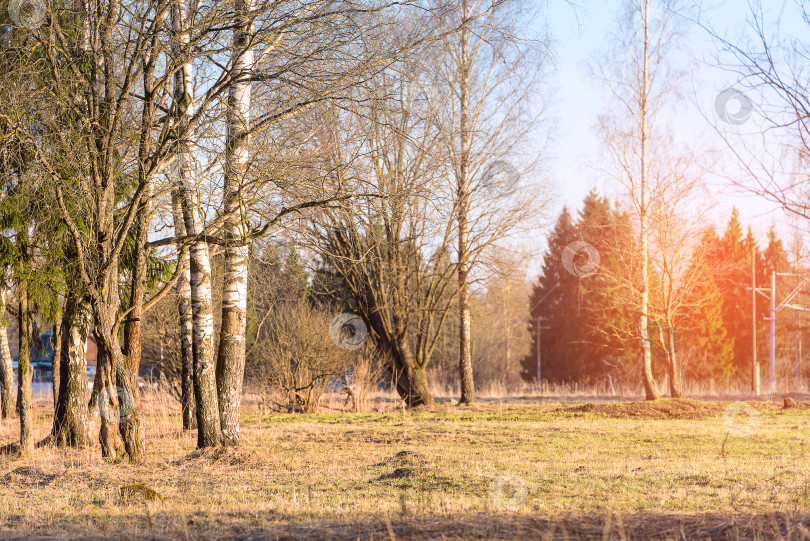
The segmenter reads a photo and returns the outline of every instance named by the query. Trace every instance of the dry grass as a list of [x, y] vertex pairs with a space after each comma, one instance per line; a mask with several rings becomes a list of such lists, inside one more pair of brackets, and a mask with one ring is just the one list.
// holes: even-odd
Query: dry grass
[[[758, 402], [759, 428], [751, 438], [728, 435], [722, 419], [723, 403], [666, 400], [653, 404], [635, 402], [583, 405], [490, 403], [464, 409], [444, 404], [435, 411], [392, 411], [363, 414], [263, 414], [247, 411], [243, 424], [243, 445], [238, 449], [195, 450], [195, 434], [180, 431], [177, 407], [167, 399], [153, 396], [147, 403], [145, 434], [147, 453], [144, 465], [107, 464], [95, 448], [80, 450], [39, 449], [28, 460], [0, 458], [0, 535], [7, 537], [249, 539], [540, 539], [548, 538], [799, 539], [810, 537], [810, 411], [800, 408], [781, 411], [781, 402]], [[44, 436], [51, 418], [47, 403], [38, 403], [37, 433]], [[0, 443], [15, 439], [17, 426], [6, 421], [0, 428]]]

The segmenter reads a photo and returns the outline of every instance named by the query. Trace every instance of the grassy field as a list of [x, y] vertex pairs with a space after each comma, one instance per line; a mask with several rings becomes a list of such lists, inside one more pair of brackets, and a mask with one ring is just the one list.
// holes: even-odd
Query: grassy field
[[[368, 414], [244, 414], [242, 447], [195, 452], [195, 434], [181, 431], [176, 410], [165, 403], [149, 404], [145, 430], [148, 457], [143, 465], [105, 463], [96, 448], [81, 450], [38, 449], [30, 459], [0, 458], [0, 535], [7, 537], [237, 539], [638, 539], [651, 538], [678, 539], [810, 539], [810, 403], [798, 402], [799, 408], [784, 410], [775, 402], [759, 402], [735, 417], [727, 402], [664, 400], [654, 403], [486, 405], [466, 409], [448, 406], [430, 412], [396, 411]], [[8, 421], [0, 429], [0, 443], [15, 439], [17, 427]], [[38, 434], [46, 434], [51, 414], [41, 407]], [[141, 489], [121, 490], [130, 484], [152, 488], [158, 496]]]

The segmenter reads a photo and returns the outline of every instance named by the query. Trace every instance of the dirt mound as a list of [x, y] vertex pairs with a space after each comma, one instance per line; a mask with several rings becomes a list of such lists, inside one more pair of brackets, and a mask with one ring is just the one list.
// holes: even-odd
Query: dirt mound
[[390, 470], [378, 477], [378, 480], [382, 480], [401, 479], [415, 477], [425, 469], [426, 461], [422, 455], [414, 451], [409, 450], [405, 450], [399, 452], [395, 455], [375, 465]]
[[783, 403], [781, 409], [784, 410], [794, 409], [797, 410], [805, 410], [810, 409], [810, 401], [804, 401], [796, 399], [792, 397], [788, 396], [783, 399]]
[[223, 465], [234, 466], [244, 466], [254, 464], [259, 462], [259, 458], [255, 452], [248, 450], [241, 446], [233, 447], [220, 446], [211, 448], [199, 449], [180, 459], [173, 461], [171, 465], [181, 465], [185, 463], [205, 462], [211, 464], [215, 463]]
[[373, 466], [384, 471], [374, 480], [386, 484], [397, 481], [400, 487], [412, 486], [433, 487], [438, 489], [452, 483], [452, 477], [447, 474], [437, 462], [420, 453], [409, 450], [401, 451]]
[[157, 501], [164, 502], [163, 496], [150, 487], [140, 484], [132, 484], [130, 485], [122, 486], [119, 490], [119, 499], [121, 504], [131, 503], [137, 500], [136, 496], [139, 497], [146, 501]]
[[727, 404], [718, 402], [709, 402], [687, 399], [662, 399], [654, 401], [640, 401], [617, 403], [591, 403], [575, 406], [561, 407], [555, 411], [574, 416], [583, 416], [588, 415], [605, 418], [666, 420], [671, 419], [701, 419], [719, 416]]

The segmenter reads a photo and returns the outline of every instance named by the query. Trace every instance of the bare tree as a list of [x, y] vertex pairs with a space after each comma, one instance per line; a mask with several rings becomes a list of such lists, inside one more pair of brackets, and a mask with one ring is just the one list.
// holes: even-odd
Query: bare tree
[[[224, 235], [227, 239], [242, 239], [248, 233], [243, 225], [245, 217], [240, 196], [249, 164], [250, 134], [251, 84], [254, 59], [252, 46], [253, 22], [250, 14], [253, 9], [252, 0], [238, 0], [235, 5], [236, 23], [233, 35], [234, 64], [234, 79], [230, 86], [229, 94], [223, 195], [225, 216]], [[225, 252], [221, 326], [217, 364], [217, 382], [223, 442], [227, 444], [238, 444], [240, 436], [239, 411], [245, 362], [245, 339], [248, 273], [248, 245], [226, 247]]]
[[668, 68], [668, 54], [675, 44], [677, 34], [674, 27], [677, 5], [676, 0], [662, 0], [656, 3], [654, 17], [650, 0], [632, 0], [627, 2], [612, 49], [597, 61], [595, 71], [614, 98], [617, 108], [612, 114], [603, 116], [600, 122], [606, 146], [617, 167], [616, 178], [626, 187], [638, 220], [638, 237], [641, 254], [641, 275], [638, 296], [638, 335], [641, 349], [643, 381], [647, 400], [659, 399], [660, 394], [653, 376], [651, 340], [648, 327], [650, 315], [650, 206], [651, 163], [658, 157], [651, 155], [651, 143], [656, 140], [655, 130], [662, 110], [676, 89], [677, 79]]
[[[195, 15], [190, 2], [182, 1], [174, 4], [171, 13], [173, 30], [178, 37], [172, 52], [175, 59], [183, 59], [174, 75], [174, 100], [177, 105], [178, 124], [177, 151], [174, 164], [175, 180], [178, 185], [183, 219], [182, 228], [179, 220], [175, 224], [176, 234], [180, 230], [192, 238], [189, 249], [189, 291], [192, 331], [192, 374], [196, 420], [198, 435], [197, 444], [200, 448], [218, 445], [221, 440], [220, 416], [216, 390], [216, 376], [214, 354], [214, 325], [211, 284], [211, 266], [208, 243], [200, 236], [206, 231], [200, 207], [200, 197], [198, 187], [201, 181], [197, 165], [197, 126], [195, 120], [195, 90], [192, 61], [194, 44], [191, 33], [196, 29], [194, 19]], [[178, 287], [184, 287], [182, 276]], [[179, 289], [179, 294], [185, 294], [185, 289]], [[181, 257], [185, 257], [185, 252], [181, 248]]]
[[441, 135], [434, 122], [436, 101], [431, 95], [438, 92], [434, 76], [416, 56], [396, 64], [357, 89], [359, 107], [350, 115], [333, 114], [322, 135], [323, 147], [335, 149], [326, 159], [324, 167], [337, 184], [346, 184], [350, 193], [366, 194], [319, 212], [316, 220], [314, 246], [324, 262], [324, 272], [335, 274], [349, 292], [348, 307], [361, 315], [382, 361], [390, 373], [400, 395], [410, 405], [433, 405], [426, 369], [455, 295], [452, 285], [454, 270], [449, 258], [449, 248], [453, 233], [452, 195], [441, 181], [445, 165], [434, 151]]
[[[708, 300], [696, 294], [710, 275], [704, 272], [705, 248], [699, 242], [701, 229], [705, 225], [702, 218], [706, 208], [701, 192], [703, 176], [697, 169], [695, 161], [687, 151], [679, 156], [674, 156], [668, 160], [664, 155], [659, 155], [659, 167], [655, 167], [649, 204], [650, 228], [650, 272], [655, 275], [655, 286], [651, 291], [649, 316], [654, 325], [655, 336], [651, 336], [651, 340], [656, 340], [666, 359], [671, 398], [679, 398], [682, 394], [682, 373], [678, 360], [677, 337], [682, 320], [687, 312], [697, 309]], [[674, 148], [674, 142], [667, 147]]]
[[519, 176], [524, 175], [523, 188], [536, 160], [521, 160], [519, 153], [543, 112], [537, 98], [537, 84], [545, 64], [546, 43], [519, 34], [523, 17], [529, 18], [526, 4], [518, 1], [492, 2], [481, 0], [462, 0], [443, 21], [448, 34], [443, 43], [443, 81], [451, 97], [441, 121], [444, 132], [444, 139], [456, 184], [455, 202], [457, 249], [459, 368], [462, 404], [476, 402], [471, 350], [470, 293], [471, 273], [477, 261], [489, 245], [527, 226], [529, 215], [525, 210], [534, 203], [536, 212], [542, 208], [541, 198], [515, 197], [520, 190]]
[[524, 254], [514, 250], [494, 249], [487, 261], [491, 271], [471, 296], [471, 312], [475, 317], [473, 321], [473, 365], [479, 382], [507, 390], [521, 381], [520, 360], [529, 353], [531, 348], [531, 335], [529, 331], [529, 284], [525, 277], [527, 259]]
[[[767, 20], [768, 12], [762, 1], [752, 0], [748, 3], [750, 11], [747, 30], [732, 37], [722, 35], [712, 27], [712, 22], [699, 18], [695, 20], [718, 44], [717, 65], [737, 78], [736, 84], [717, 95], [713, 104], [718, 121], [714, 122], [715, 129], [734, 158], [733, 171], [726, 173], [730, 183], [777, 204], [789, 213], [806, 220], [810, 218], [809, 190], [806, 170], [810, 154], [810, 89], [808, 83], [808, 63], [810, 47], [803, 34], [792, 36], [776, 36], [782, 26], [778, 24], [770, 25]], [[794, 5], [786, 4], [783, 16], [802, 21], [805, 30], [810, 24], [810, 11], [805, 3], [799, 2]]]

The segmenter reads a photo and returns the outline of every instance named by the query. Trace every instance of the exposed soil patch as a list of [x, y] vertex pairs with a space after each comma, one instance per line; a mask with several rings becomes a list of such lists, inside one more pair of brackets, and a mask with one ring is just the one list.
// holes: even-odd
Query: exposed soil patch
[[385, 468], [387, 471], [378, 477], [377, 480], [389, 480], [414, 478], [424, 474], [425, 468], [430, 466], [422, 455], [414, 451], [409, 450], [405, 450], [399, 452], [393, 456], [375, 465], [377, 467]]
[[453, 476], [444, 471], [438, 463], [429, 459], [423, 455], [414, 451], [407, 450], [399, 452], [393, 456], [373, 466], [385, 470], [374, 481], [386, 484], [393, 484], [401, 488], [417, 486], [427, 489], [437, 489], [444, 486], [448, 486], [454, 483]]
[[715, 417], [721, 414], [728, 404], [719, 402], [709, 402], [687, 399], [662, 399], [654, 401], [639, 401], [619, 403], [609, 403], [587, 404], [557, 408], [557, 412], [569, 414], [589, 414], [596, 417], [627, 419], [655, 419], [659, 420], [682, 419], [694, 420]]

